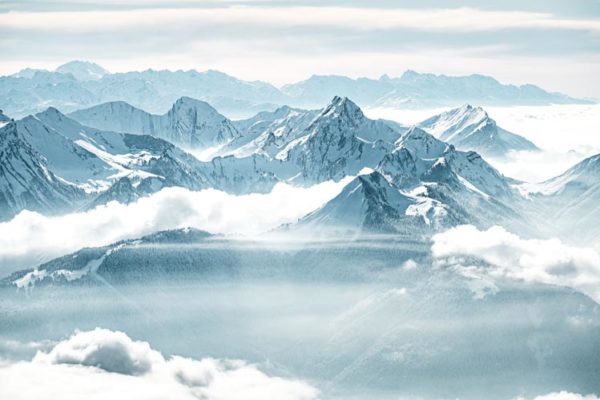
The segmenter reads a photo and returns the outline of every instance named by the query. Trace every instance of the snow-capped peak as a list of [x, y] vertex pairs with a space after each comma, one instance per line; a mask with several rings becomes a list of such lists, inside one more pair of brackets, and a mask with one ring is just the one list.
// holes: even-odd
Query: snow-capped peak
[[397, 148], [405, 148], [411, 151], [416, 157], [430, 159], [437, 158], [441, 156], [451, 147], [446, 143], [438, 139], [416, 126], [413, 126], [406, 132], [402, 136], [395, 144]]
[[201, 109], [205, 109], [216, 112], [216, 111], [211, 105], [204, 101], [198, 100], [187, 96], [183, 96], [176, 100], [176, 101], [172, 107], [172, 109], [191, 108], [191, 107]]
[[327, 116], [342, 117], [349, 118], [353, 120], [363, 119], [365, 117], [362, 111], [356, 104], [346, 97], [335, 96], [327, 107], [322, 111], [321, 116]]
[[167, 114], [166, 118], [169, 122], [169, 127], [170, 135], [166, 139], [188, 148], [200, 150], [215, 146], [222, 145], [229, 142], [240, 135], [239, 133], [229, 120], [206, 102], [183, 96], [178, 99]]
[[91, 62], [83, 61], [70, 61], [56, 68], [56, 72], [66, 74], [70, 73], [78, 80], [82, 81], [99, 80], [105, 75], [111, 73], [99, 65]]
[[496, 124], [481, 107], [474, 107], [468, 103], [460, 107], [450, 110], [426, 120], [418, 125], [423, 126], [428, 132], [445, 141], [451, 141], [462, 135], [467, 129], [470, 131], [480, 128], [486, 124]]
[[525, 138], [500, 128], [484, 109], [467, 104], [460, 107], [450, 110], [430, 118], [418, 124], [422, 128], [436, 137], [454, 145], [461, 150], [473, 150], [487, 156], [498, 157], [505, 156], [508, 152], [521, 150], [532, 151], [537, 150], [536, 146]]
[[228, 121], [227, 118], [222, 115], [207, 102], [195, 99], [187, 96], [182, 96], [173, 105], [168, 114], [171, 116], [184, 117], [193, 113], [194, 117], [200, 122], [209, 123], [210, 121], [217, 122]]
[[59, 118], [66, 117], [63, 113], [61, 113], [57, 108], [50, 106], [52, 107], [49, 107], [44, 111], [37, 114], [35, 115], [43, 115], [43, 116]]

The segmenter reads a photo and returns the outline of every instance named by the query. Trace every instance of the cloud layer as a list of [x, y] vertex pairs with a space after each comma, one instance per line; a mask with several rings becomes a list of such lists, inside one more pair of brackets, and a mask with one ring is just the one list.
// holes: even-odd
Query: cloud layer
[[280, 183], [268, 194], [252, 194], [236, 196], [212, 189], [195, 192], [180, 188], [168, 188], [128, 205], [113, 202], [90, 211], [51, 217], [28, 211], [22, 212], [10, 221], [0, 224], [0, 272], [4, 273], [85, 247], [105, 245], [126, 238], [133, 238], [161, 230], [192, 227], [215, 233], [252, 235], [264, 232], [285, 223], [293, 222], [315, 209], [338, 194], [351, 177], [336, 183], [326, 182], [307, 188], [302, 188]]
[[551, 14], [517, 11], [494, 11], [463, 7], [450, 9], [442, 8], [432, 9], [334, 7], [255, 7], [233, 6], [235, 7], [171, 9], [142, 9], [123, 11], [95, 11], [17, 12], [0, 14], [0, 23], [6, 28], [18, 30], [24, 29], [49, 30], [66, 27], [75, 32], [103, 31], [108, 28], [124, 30], [169, 23], [192, 24], [203, 19], [208, 25], [237, 24], [284, 27], [295, 26], [319, 27], [324, 26], [342, 27], [361, 30], [384, 30], [396, 28], [407, 28], [422, 31], [446, 31], [475, 32], [501, 30], [514, 28], [561, 29], [600, 32], [600, 21], [593, 19], [579, 19], [559, 18]]
[[236, 400], [242, 397], [249, 400], [309, 400], [318, 398], [318, 390], [304, 382], [268, 376], [254, 366], [238, 360], [220, 360], [209, 358], [197, 360], [175, 356], [167, 359], [146, 342], [132, 340], [124, 333], [97, 328], [93, 331], [77, 332], [67, 339], [59, 343], [49, 352], [40, 352], [29, 362], [21, 362], [0, 366], [0, 399], [29, 400], [45, 398], [76, 399], [97, 399], [118, 398], [156, 400], [169, 398], [197, 400]]
[[[573, 247], [564, 244], [557, 239], [540, 240], [536, 239], [523, 239], [498, 226], [482, 231], [471, 225], [463, 225], [433, 236], [432, 255], [437, 258], [440, 265], [454, 267], [470, 273], [474, 271], [493, 277], [517, 279], [529, 282], [535, 282], [572, 287], [600, 302], [600, 255], [595, 249]], [[481, 267], [474, 265], [472, 257], [483, 260], [491, 266]]]

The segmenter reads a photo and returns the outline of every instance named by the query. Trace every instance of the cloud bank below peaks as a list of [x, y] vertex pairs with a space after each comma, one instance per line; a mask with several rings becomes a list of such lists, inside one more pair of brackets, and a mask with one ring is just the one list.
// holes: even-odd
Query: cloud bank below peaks
[[[592, 248], [582, 248], [569, 246], [556, 239], [541, 240], [537, 239], [524, 239], [498, 226], [482, 231], [471, 225], [463, 225], [433, 236], [432, 252], [439, 265], [454, 267], [464, 271], [481, 273], [492, 277], [516, 279], [528, 282], [534, 282], [571, 287], [584, 293], [593, 298], [596, 302], [600, 302], [600, 254]], [[490, 265], [483, 267], [474, 265], [473, 258], [481, 259]]]
[[189, 227], [205, 230], [212, 233], [254, 235], [270, 230], [282, 224], [296, 221], [337, 195], [352, 177], [336, 182], [328, 181], [305, 189], [278, 182], [269, 194], [230, 195], [221, 191], [210, 189], [195, 192], [182, 188], [168, 188], [127, 205], [113, 202], [89, 211], [51, 217], [24, 210], [10, 221], [0, 224], [0, 273], [6, 273], [21, 267], [30, 266], [84, 247], [105, 245], [122, 239], [139, 237], [156, 231]]
[[118, 398], [156, 400], [169, 398], [187, 400], [236, 400], [242, 397], [248, 400], [312, 400], [317, 398], [319, 391], [304, 382], [268, 376], [254, 366], [238, 360], [221, 360], [209, 358], [198, 360], [175, 356], [167, 359], [146, 342], [132, 340], [125, 333], [97, 328], [91, 331], [77, 332], [67, 339], [59, 343], [49, 352], [40, 352], [29, 362], [18, 362], [0, 367], [0, 398], [16, 400], [45, 399], [97, 399]]

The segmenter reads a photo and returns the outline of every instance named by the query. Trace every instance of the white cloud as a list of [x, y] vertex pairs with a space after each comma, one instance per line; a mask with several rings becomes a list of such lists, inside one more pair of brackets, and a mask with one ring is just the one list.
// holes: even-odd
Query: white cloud
[[[599, 400], [600, 398], [593, 394], [585, 395], [563, 391], [537, 396], [532, 400]], [[520, 397], [515, 400], [526, 400], [522, 397]]]
[[508, 130], [521, 135], [534, 142], [544, 152], [519, 152], [510, 154], [506, 160], [490, 160], [492, 164], [505, 174], [512, 177], [530, 182], [538, 182], [559, 175], [578, 162], [587, 157], [600, 153], [600, 136], [593, 134], [600, 125], [600, 105], [554, 105], [543, 107], [511, 107], [499, 108], [491, 107], [487, 110], [492, 118], [496, 119], [499, 125]]
[[200, 360], [178, 357], [165, 358], [160, 352], [153, 350], [147, 342], [131, 340], [125, 333], [96, 328], [92, 331], [75, 333], [70, 338], [58, 343], [50, 352], [40, 352], [29, 362], [19, 362], [0, 366], [0, 398], [18, 400], [51, 398], [70, 399], [104, 399], [109, 398], [148, 399], [236, 400], [242, 398], [250, 400], [307, 400], [316, 399], [319, 393], [317, 389], [301, 381], [268, 376], [254, 366], [238, 360], [222, 360], [207, 358]]
[[152, 371], [153, 366], [165, 362], [164, 358], [157, 352], [151, 349], [147, 342], [133, 341], [123, 332], [117, 332], [101, 329], [77, 333], [67, 340], [60, 342], [48, 353], [38, 352], [32, 362], [51, 364], [63, 364], [80, 365], [99, 368], [105, 371], [127, 375], [143, 375]]
[[[567, 246], [557, 239], [524, 239], [497, 226], [482, 232], [472, 225], [463, 225], [433, 236], [432, 253], [439, 265], [463, 269], [468, 272], [476, 271], [494, 277], [517, 279], [529, 282], [534, 282], [573, 287], [600, 302], [600, 255], [595, 249]], [[492, 265], [485, 267], [477, 267], [469, 257], [475, 257]]]
[[362, 30], [381, 30], [399, 28], [406, 28], [421, 31], [445, 31], [474, 32], [521, 28], [548, 29], [563, 29], [593, 31], [600, 31], [600, 21], [592, 19], [579, 19], [557, 18], [551, 14], [516, 11], [499, 11], [481, 10], [467, 7], [450, 9], [399, 9], [344, 7], [259, 7], [234, 6], [217, 8], [153, 9], [143, 9], [120, 11], [69, 11], [47, 12], [11, 12], [0, 14], [0, 23], [3, 27], [17, 30], [28, 29], [41, 31], [59, 29], [74, 33], [89, 32], [108, 29], [134, 29], [159, 25], [169, 25], [181, 27], [181, 24], [194, 24], [200, 22], [209, 25], [222, 25], [220, 24], [290, 27], [320, 27], [324, 26], [341, 27]]
[[104, 245], [126, 238], [134, 238], [160, 230], [193, 227], [215, 233], [252, 235], [264, 232], [285, 223], [293, 222], [315, 209], [338, 194], [351, 177], [337, 182], [326, 182], [307, 188], [296, 187], [279, 182], [269, 194], [252, 194], [236, 196], [212, 189], [194, 192], [181, 188], [168, 188], [128, 205], [113, 202], [90, 211], [52, 217], [25, 210], [8, 222], [0, 223], [0, 270], [8, 271], [55, 257], [83, 247]]

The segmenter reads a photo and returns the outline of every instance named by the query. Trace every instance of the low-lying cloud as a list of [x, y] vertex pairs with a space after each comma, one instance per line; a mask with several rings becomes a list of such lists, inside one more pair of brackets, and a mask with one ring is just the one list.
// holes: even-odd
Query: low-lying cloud
[[[600, 254], [594, 249], [569, 246], [556, 239], [524, 239], [498, 226], [482, 231], [471, 225], [463, 225], [433, 236], [432, 254], [440, 265], [456, 267], [469, 271], [476, 270], [492, 277], [517, 279], [529, 282], [537, 282], [555, 285], [568, 286], [580, 291], [600, 302]], [[473, 257], [484, 261], [489, 265], [483, 267], [474, 265]]]
[[235, 400], [242, 398], [250, 400], [315, 400], [319, 393], [317, 389], [301, 381], [268, 376], [253, 366], [239, 360], [221, 360], [209, 358], [198, 360], [174, 356], [167, 359], [159, 352], [151, 348], [147, 342], [131, 340], [125, 333], [97, 328], [93, 331], [77, 332], [67, 339], [58, 343], [50, 352], [38, 352], [31, 361], [14, 363], [0, 367], [0, 398], [16, 400], [46, 399], [96, 399], [119, 398], [152, 400], [150, 399]]
[[133, 238], [161, 230], [192, 227], [214, 233], [252, 235], [267, 231], [285, 223], [294, 222], [337, 195], [352, 178], [347, 178], [338, 182], [325, 182], [306, 189], [278, 183], [269, 194], [252, 194], [236, 196], [212, 189], [195, 192], [181, 188], [168, 188], [127, 205], [113, 202], [90, 211], [52, 217], [25, 210], [8, 222], [0, 223], [0, 273], [5, 273], [41, 262], [86, 247], [105, 245], [122, 239]]

